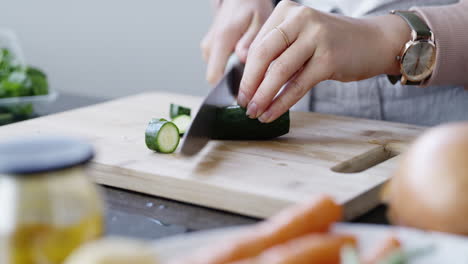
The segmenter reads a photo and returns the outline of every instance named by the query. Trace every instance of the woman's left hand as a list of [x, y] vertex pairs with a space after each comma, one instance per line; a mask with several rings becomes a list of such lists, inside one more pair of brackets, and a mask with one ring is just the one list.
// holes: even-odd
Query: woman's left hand
[[[246, 107], [248, 116], [267, 123], [276, 119], [304, 96], [313, 86], [324, 80], [353, 81], [365, 79], [381, 74], [399, 74], [399, 66], [395, 58], [399, 53], [405, 42], [410, 39], [410, 30], [405, 22], [397, 16], [391, 15], [360, 19], [325, 13], [300, 5], [288, 0], [283, 0], [276, 8], [255, 39], [249, 51], [238, 98], [239, 105]], [[278, 94], [282, 86], [287, 83], [286, 87]]]

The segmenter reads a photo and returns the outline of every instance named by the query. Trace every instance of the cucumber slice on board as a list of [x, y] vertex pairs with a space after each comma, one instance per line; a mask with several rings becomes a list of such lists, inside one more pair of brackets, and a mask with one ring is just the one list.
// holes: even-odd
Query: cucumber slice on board
[[180, 139], [179, 131], [176, 125], [173, 123], [163, 119], [152, 119], [149, 123], [145, 133], [145, 142], [148, 148], [157, 152], [164, 153], [173, 153], [176, 149], [179, 143]]
[[190, 116], [191, 114], [191, 109], [186, 107], [181, 106], [176, 104], [171, 103], [170, 108], [170, 116], [172, 120], [178, 116], [182, 115], [186, 115]]
[[168, 121], [167, 119], [161, 118], [155, 118], [150, 121], [151, 122], [155, 122]]
[[190, 125], [191, 121], [191, 117], [187, 115], [179, 115], [172, 120], [173, 123], [178, 127], [180, 135], [183, 135], [187, 130]]
[[245, 115], [247, 110], [237, 105], [234, 105], [223, 108], [218, 108], [216, 118], [214, 135], [213, 136], [214, 139], [229, 140], [255, 140], [270, 139], [278, 137], [288, 133], [290, 128], [290, 122], [289, 111], [284, 114], [274, 121], [270, 123], [262, 123], [256, 119], [251, 119]]

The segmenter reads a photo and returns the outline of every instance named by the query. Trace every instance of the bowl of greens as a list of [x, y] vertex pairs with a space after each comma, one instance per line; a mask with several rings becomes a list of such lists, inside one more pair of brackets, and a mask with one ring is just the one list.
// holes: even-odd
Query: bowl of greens
[[51, 102], [56, 99], [57, 93], [49, 87], [49, 82], [46, 74], [41, 69], [26, 64], [17, 40], [13, 32], [6, 30], [0, 30], [0, 125], [8, 124], [17, 121], [28, 119], [36, 116], [38, 111], [42, 106]]

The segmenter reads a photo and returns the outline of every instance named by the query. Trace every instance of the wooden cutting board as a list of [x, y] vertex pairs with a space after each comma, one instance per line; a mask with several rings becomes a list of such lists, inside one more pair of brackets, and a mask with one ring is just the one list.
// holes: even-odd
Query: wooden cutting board
[[289, 134], [275, 140], [267, 141], [211, 141], [203, 151], [193, 158], [186, 158], [178, 154], [158, 154], [147, 149], [144, 142], [144, 132], [149, 119], [156, 117], [168, 117], [169, 104], [173, 102], [196, 109], [203, 98], [165, 93], [146, 93], [138, 95], [6, 126], [0, 128], [0, 139], [7, 141], [8, 137], [41, 134], [51, 134], [75, 136], [87, 139], [96, 147], [97, 155], [89, 169], [92, 176], [97, 183], [164, 197], [256, 217], [268, 217], [289, 204], [306, 199], [314, 194], [327, 193], [344, 205], [347, 219], [354, 218], [379, 204], [379, 188], [389, 177], [396, 166], [398, 158], [391, 158], [403, 151], [410, 141], [422, 132], [423, 128], [409, 125], [311, 113], [291, 112], [291, 129]]

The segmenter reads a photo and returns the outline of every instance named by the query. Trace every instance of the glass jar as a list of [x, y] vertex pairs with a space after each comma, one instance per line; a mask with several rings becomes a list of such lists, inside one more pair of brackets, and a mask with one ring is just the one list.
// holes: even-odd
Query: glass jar
[[85, 242], [96, 238], [102, 234], [103, 228], [103, 204], [96, 186], [86, 177], [85, 166], [93, 157], [93, 149], [89, 144], [75, 139], [59, 137], [41, 137], [11, 141], [0, 145], [0, 264], [60, 264], [76, 248]]

